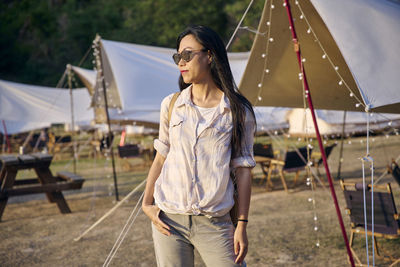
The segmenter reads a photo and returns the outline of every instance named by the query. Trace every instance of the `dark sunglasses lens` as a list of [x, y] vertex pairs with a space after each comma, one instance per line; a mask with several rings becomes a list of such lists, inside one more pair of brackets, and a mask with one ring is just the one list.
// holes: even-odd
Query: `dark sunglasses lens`
[[189, 62], [192, 58], [192, 51], [186, 51], [186, 50], [182, 52], [181, 55], [182, 59], [187, 62]]
[[178, 65], [181, 58], [181, 54], [180, 56], [178, 53], [174, 53], [176, 54], [172, 54], [174, 55], [172, 56], [175, 63]]

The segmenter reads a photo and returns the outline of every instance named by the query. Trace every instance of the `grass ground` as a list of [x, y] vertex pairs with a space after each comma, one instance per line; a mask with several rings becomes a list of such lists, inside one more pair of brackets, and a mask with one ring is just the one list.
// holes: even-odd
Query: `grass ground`
[[[78, 173], [86, 179], [82, 189], [63, 193], [73, 213], [64, 215], [60, 214], [55, 204], [49, 203], [43, 194], [10, 198], [0, 223], [0, 266], [99, 266], [103, 264], [139, 197], [141, 192], [134, 195], [114, 213], [78, 242], [73, 240], [115, 205], [114, 185], [110, 160], [103, 158], [95, 159], [79, 159], [77, 167]], [[257, 166], [254, 170], [253, 190], [248, 230], [250, 249], [246, 259], [249, 266], [347, 266], [346, 251], [330, 191], [318, 185], [314, 192], [302, 182], [285, 194], [277, 176], [273, 180], [275, 187], [272, 192], [266, 192], [264, 184], [259, 184], [262, 173]], [[155, 261], [149, 220], [141, 212], [125, 239], [110, 266], [155, 266]], [[132, 170], [127, 170], [126, 160], [117, 159], [116, 164], [120, 198], [126, 195], [146, 177], [149, 166], [139, 159], [128, 159]], [[346, 141], [344, 148], [344, 159], [341, 170], [341, 177], [349, 181], [361, 181], [361, 162], [359, 158], [365, 155], [365, 137]], [[371, 142], [370, 154], [374, 157], [376, 170], [375, 175], [376, 179], [384, 170], [387, 163], [400, 154], [400, 138], [396, 135], [389, 138], [377, 137]], [[72, 161], [68, 159], [54, 161], [51, 167], [54, 174], [61, 170], [72, 170]], [[336, 181], [335, 188], [347, 231], [349, 235], [349, 220], [344, 211], [345, 204], [342, 192]], [[400, 257], [400, 240], [381, 241], [382, 245], [391, 253]], [[336, 147], [330, 157], [329, 162], [333, 177], [337, 176], [340, 148]], [[400, 205], [400, 188], [390, 176], [386, 174], [379, 183], [391, 182], [398, 208]], [[354, 248], [365, 263], [365, 240], [360, 235], [355, 241]], [[32, 172], [24, 171], [19, 173], [18, 180], [33, 176]], [[387, 262], [377, 259], [377, 266], [388, 266]], [[197, 254], [195, 266], [204, 266]], [[315, 207], [308, 200], [311, 196], [316, 200]], [[288, 184], [291, 185], [292, 176], [288, 176]], [[313, 221], [316, 214], [318, 221]], [[294, 145], [299, 145], [295, 139]], [[277, 143], [273, 146], [280, 148]]]

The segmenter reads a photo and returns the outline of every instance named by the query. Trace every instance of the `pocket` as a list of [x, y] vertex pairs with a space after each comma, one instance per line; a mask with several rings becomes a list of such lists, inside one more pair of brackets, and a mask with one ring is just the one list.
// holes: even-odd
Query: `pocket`
[[171, 121], [169, 127], [169, 140], [171, 145], [172, 145], [180, 140], [181, 140], [182, 130], [183, 122], [184, 122], [183, 118], [176, 118], [172, 120]]

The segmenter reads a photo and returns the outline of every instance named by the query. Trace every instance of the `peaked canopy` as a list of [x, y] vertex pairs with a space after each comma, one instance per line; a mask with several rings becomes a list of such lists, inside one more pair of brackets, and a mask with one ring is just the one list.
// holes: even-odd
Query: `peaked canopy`
[[[149, 46], [97, 39], [98, 48], [101, 57], [102, 69], [104, 73], [105, 81], [108, 86], [107, 95], [110, 117], [111, 121], [122, 123], [154, 124], [158, 124], [160, 104], [163, 98], [168, 95], [179, 90], [178, 85], [179, 72], [177, 67], [172, 60], [172, 54], [176, 52], [174, 49]], [[101, 79], [97, 79], [94, 89], [92, 104], [96, 108], [96, 118], [97, 122], [105, 122], [103, 93], [103, 85]], [[230, 53], [229, 57], [233, 74], [236, 80], [239, 82], [246, 65], [249, 54], [249, 52], [243, 53]], [[85, 76], [85, 73], [79, 69], [73, 68], [74, 72], [81, 78]], [[90, 77], [86, 76], [85, 80], [90, 80]]]
[[[362, 111], [367, 107], [376, 112], [400, 113], [400, 54], [398, 50], [400, 46], [400, 5], [386, 0], [334, 0], [306, 0], [302, 1], [290, 0], [291, 8], [307, 76], [315, 108], [339, 110]], [[299, 79], [299, 69], [290, 31], [287, 12], [281, 4], [273, 6], [270, 1], [266, 2], [250, 57], [240, 85], [240, 90], [255, 106], [303, 107], [303, 94], [302, 83]]]
[[[16, 83], [0, 80], [0, 121], [4, 120], [6, 127], [7, 133], [10, 134], [48, 127], [53, 123], [71, 123], [70, 95], [68, 90], [62, 89]], [[78, 125], [81, 122], [90, 122], [93, 118], [93, 111], [89, 109], [90, 105], [90, 98], [86, 89], [73, 89], [73, 94], [75, 121]], [[0, 123], [0, 132], [6, 132]]]

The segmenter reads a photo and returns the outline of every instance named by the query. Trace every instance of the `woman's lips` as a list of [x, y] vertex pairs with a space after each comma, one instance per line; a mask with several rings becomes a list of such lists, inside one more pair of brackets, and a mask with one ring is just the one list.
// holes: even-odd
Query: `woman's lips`
[[188, 72], [188, 70], [181, 70], [181, 72], [180, 70], [181, 74]]

